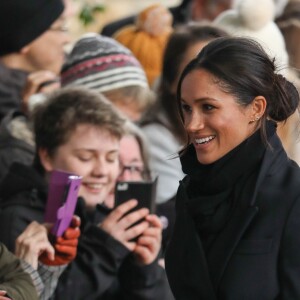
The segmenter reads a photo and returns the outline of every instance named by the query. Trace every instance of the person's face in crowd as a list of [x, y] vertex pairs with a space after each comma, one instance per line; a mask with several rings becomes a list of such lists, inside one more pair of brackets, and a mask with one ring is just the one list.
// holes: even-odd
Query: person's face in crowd
[[181, 104], [184, 120], [185, 128], [196, 151], [198, 161], [203, 164], [210, 164], [218, 160], [241, 143], [253, 133], [255, 129], [251, 121], [255, 115], [255, 108], [252, 104], [244, 107], [239, 104], [234, 96], [221, 90], [217, 81], [210, 73], [202, 69], [198, 69], [191, 72], [184, 78], [181, 87]]
[[206, 44], [207, 46], [208, 41], [203, 41], [190, 45], [187, 49], [182, 60], [178, 69], [178, 73], [177, 77], [172, 86], [172, 91], [174, 95], [176, 94], [178, 82], [181, 74], [184, 69], [189, 62], [194, 58], [197, 56], [197, 55]]
[[119, 155], [120, 159], [120, 174], [118, 178], [119, 181], [142, 181], [143, 177], [144, 165], [140, 149], [138, 142], [135, 137], [130, 135], [126, 135], [121, 139], [120, 144], [120, 151]]
[[135, 98], [131, 96], [127, 95], [125, 91], [112, 90], [110, 91], [106, 91], [102, 93], [114, 104], [114, 105], [118, 110], [133, 122], [137, 122], [141, 119], [142, 113], [141, 109], [137, 106], [138, 99]]
[[55, 74], [59, 74], [65, 58], [64, 46], [70, 42], [70, 37], [65, 25], [65, 20], [62, 16], [52, 24], [51, 27], [40, 36], [28, 45], [21, 50], [26, 57], [27, 67], [28, 71], [48, 70], [54, 72]]
[[128, 118], [133, 122], [137, 122], [141, 119], [142, 113], [138, 107], [133, 103], [136, 102], [132, 99], [129, 100], [131, 101], [127, 101], [124, 96], [123, 98], [124, 102], [120, 101], [113, 102], [114, 104], [120, 112], [121, 112]]
[[88, 124], [79, 124], [70, 135], [66, 143], [58, 147], [54, 155], [50, 157], [42, 150], [39, 152], [42, 164], [47, 172], [58, 169], [77, 174], [83, 177], [81, 186], [78, 194], [84, 198], [88, 207], [92, 208], [97, 204], [103, 202], [114, 186], [119, 173], [119, 139], [113, 136], [107, 131], [95, 126]]

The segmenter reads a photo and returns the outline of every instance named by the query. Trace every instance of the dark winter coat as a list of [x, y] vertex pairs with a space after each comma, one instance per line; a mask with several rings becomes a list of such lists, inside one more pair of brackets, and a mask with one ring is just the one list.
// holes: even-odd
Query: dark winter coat
[[26, 80], [28, 73], [24, 71], [16, 69], [11, 69], [7, 67], [0, 63], [0, 79], [1, 77], [0, 84], [0, 121], [9, 111], [14, 110], [20, 110], [22, 99], [21, 94], [26, 82]]
[[[21, 115], [22, 92], [24, 88], [28, 74], [27, 72], [21, 70], [8, 68], [4, 65], [0, 63], [0, 181], [4, 178], [10, 166], [14, 162], [20, 162], [26, 164], [31, 164], [34, 154], [34, 146], [27, 141], [25, 137], [27, 133], [22, 132], [28, 124], [26, 117]], [[12, 132], [12, 123], [19, 117], [18, 123], [21, 118], [25, 118], [21, 121], [24, 123], [23, 129], [20, 125], [17, 133]]]
[[[16, 111], [10, 111], [2, 120], [0, 124], [0, 182], [6, 175], [12, 163], [17, 162], [27, 165], [31, 165], [34, 159], [35, 149], [32, 130], [30, 129], [27, 117], [21, 113]], [[14, 127], [16, 129], [11, 129]]]
[[254, 188], [248, 189], [238, 200], [239, 204], [231, 217], [214, 241], [208, 253], [203, 250], [203, 245], [186, 205], [188, 198], [187, 190], [188, 178], [182, 181], [179, 188], [176, 201], [176, 221], [173, 235], [166, 254], [166, 269], [170, 285], [176, 299], [181, 300], [217, 299], [224, 300], [280, 300], [300, 299], [300, 171], [298, 166], [288, 158], [276, 134], [270, 140], [273, 149], [267, 148], [255, 182], [252, 182]]

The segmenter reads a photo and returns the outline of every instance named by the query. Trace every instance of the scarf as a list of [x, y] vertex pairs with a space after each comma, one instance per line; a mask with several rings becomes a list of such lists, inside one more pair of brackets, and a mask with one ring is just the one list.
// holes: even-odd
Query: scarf
[[[262, 142], [260, 131], [258, 130], [247, 139], [216, 162], [208, 165], [204, 165], [198, 162], [195, 150], [191, 144], [181, 158], [182, 167], [184, 172], [188, 175], [188, 181], [186, 186], [188, 195], [187, 210], [192, 217], [203, 244], [205, 252], [209, 251], [209, 248], [215, 237], [227, 223], [236, 205], [241, 190], [251, 176], [257, 176], [258, 167], [262, 160], [267, 146]], [[276, 123], [268, 121], [266, 126], [267, 140], [270, 140], [276, 131]]]

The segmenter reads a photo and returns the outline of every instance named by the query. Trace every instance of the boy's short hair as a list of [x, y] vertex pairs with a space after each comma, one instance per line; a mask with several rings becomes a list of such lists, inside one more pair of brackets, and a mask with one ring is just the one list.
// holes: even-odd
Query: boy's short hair
[[43, 104], [39, 105], [34, 109], [32, 117], [33, 119], [35, 139], [37, 149], [46, 149], [49, 155], [53, 155], [58, 147], [66, 142], [71, 134], [79, 124], [89, 124], [100, 128], [108, 132], [113, 136], [119, 139], [124, 135], [124, 124], [125, 120], [121, 115], [105, 97], [99, 93], [82, 88], [63, 88], [48, 96], [47, 100]]

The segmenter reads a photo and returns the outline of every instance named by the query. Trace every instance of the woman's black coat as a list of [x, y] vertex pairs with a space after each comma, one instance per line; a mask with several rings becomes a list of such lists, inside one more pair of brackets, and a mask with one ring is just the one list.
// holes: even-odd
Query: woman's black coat
[[186, 178], [180, 184], [176, 201], [176, 221], [173, 235], [166, 254], [166, 269], [170, 285], [176, 299], [185, 300], [203, 299], [212, 300], [243, 300], [300, 299], [300, 174], [299, 167], [287, 157], [277, 136], [273, 135], [271, 142], [274, 148], [266, 151], [254, 189], [249, 193], [244, 193], [238, 201], [239, 205], [228, 222], [215, 241], [210, 251], [205, 256], [199, 235], [196, 231], [194, 222], [187, 210]]

